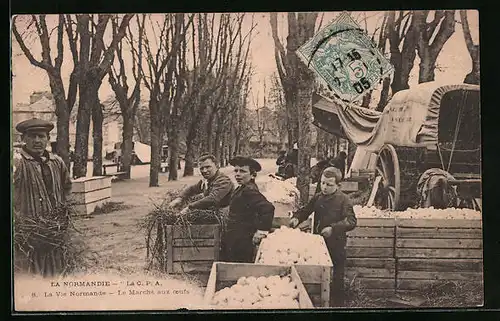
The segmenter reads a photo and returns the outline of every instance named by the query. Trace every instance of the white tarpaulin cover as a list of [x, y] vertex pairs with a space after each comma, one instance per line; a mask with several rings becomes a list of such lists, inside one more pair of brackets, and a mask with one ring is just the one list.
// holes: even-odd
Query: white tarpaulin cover
[[[360, 107], [351, 107], [344, 109], [332, 101], [324, 97], [314, 104], [317, 114], [319, 110], [326, 111], [335, 119], [330, 124], [340, 123], [343, 132], [347, 138], [366, 151], [377, 152], [383, 145], [388, 143], [396, 146], [415, 147], [434, 145], [438, 142], [438, 131], [439, 111], [441, 99], [447, 92], [460, 90], [467, 91], [479, 91], [479, 86], [466, 84], [450, 85], [434, 82], [429, 82], [414, 86], [410, 89], [397, 92], [387, 105], [382, 113]], [[322, 118], [315, 121], [324, 124], [329, 121]]]
[[148, 145], [138, 142], [134, 142], [134, 149], [135, 153], [140, 161], [143, 163], [150, 163], [151, 159], [151, 147]]

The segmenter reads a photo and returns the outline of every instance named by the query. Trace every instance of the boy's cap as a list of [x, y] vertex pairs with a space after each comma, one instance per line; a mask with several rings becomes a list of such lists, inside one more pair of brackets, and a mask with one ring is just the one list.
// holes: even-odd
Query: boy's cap
[[235, 166], [250, 166], [248, 167], [256, 172], [258, 172], [262, 170], [261, 165], [255, 160], [253, 158], [240, 156], [235, 157], [229, 161], [230, 165]]

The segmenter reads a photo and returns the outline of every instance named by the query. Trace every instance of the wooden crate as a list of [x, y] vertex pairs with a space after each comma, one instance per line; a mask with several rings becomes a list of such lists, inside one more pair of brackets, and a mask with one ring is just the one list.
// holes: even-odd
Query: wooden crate
[[396, 277], [395, 279], [396, 264], [394, 256], [395, 224], [395, 220], [387, 218], [359, 218], [356, 228], [348, 233], [346, 250], [347, 254], [346, 271], [346, 276], [350, 281], [363, 287], [366, 291], [377, 292], [393, 292], [395, 287]]
[[314, 307], [308, 295], [297, 270], [292, 266], [282, 266], [245, 263], [236, 263], [214, 262], [211, 269], [210, 275], [205, 292], [204, 301], [208, 307], [215, 293], [225, 287], [234, 285], [240, 277], [248, 277], [252, 276], [256, 277], [278, 275], [290, 275], [291, 279], [296, 283], [299, 293], [299, 305], [301, 309], [310, 309]]
[[221, 228], [217, 223], [210, 225], [193, 225], [188, 228], [178, 226], [168, 225], [166, 229], [167, 273], [172, 274], [181, 274], [185, 273], [193, 275], [203, 284], [207, 281], [213, 262], [219, 259], [220, 248]]
[[428, 286], [452, 281], [481, 282], [483, 278], [482, 237], [481, 220], [467, 220], [463, 219], [449, 220], [427, 219], [397, 219], [395, 252], [396, 262], [396, 286], [398, 291], [406, 291], [419, 290]]
[[88, 215], [94, 212], [95, 208], [111, 200], [111, 178], [109, 177], [99, 176], [101, 177], [83, 177], [72, 181], [72, 192], [70, 195], [70, 199], [74, 204], [74, 210], [77, 215]]
[[[332, 263], [324, 240], [321, 237], [322, 247], [317, 252], [326, 253], [327, 260], [324, 265], [306, 265], [298, 264], [294, 266], [299, 274], [309, 296], [315, 307], [330, 307], [330, 286], [333, 274], [333, 263]], [[261, 265], [257, 263], [260, 258], [261, 252], [261, 248], [267, 240], [263, 238], [256, 256], [255, 263]]]

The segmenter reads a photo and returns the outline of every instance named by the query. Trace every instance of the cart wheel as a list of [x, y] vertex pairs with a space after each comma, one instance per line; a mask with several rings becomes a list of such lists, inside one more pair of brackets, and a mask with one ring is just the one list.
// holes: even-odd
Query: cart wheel
[[398, 209], [401, 188], [400, 181], [400, 171], [399, 162], [395, 148], [392, 145], [388, 144], [382, 147], [378, 154], [376, 164], [376, 176], [381, 176], [381, 178], [375, 198], [375, 206], [379, 207], [383, 209], [394, 210]]

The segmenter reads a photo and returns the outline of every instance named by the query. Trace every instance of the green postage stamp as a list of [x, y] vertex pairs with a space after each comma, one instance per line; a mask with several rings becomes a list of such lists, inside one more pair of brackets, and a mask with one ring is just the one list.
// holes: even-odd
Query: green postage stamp
[[325, 82], [336, 98], [345, 103], [351, 103], [360, 99], [377, 85], [381, 80], [392, 72], [393, 67], [362, 28], [357, 24], [347, 12], [343, 12], [328, 25], [323, 28], [312, 38], [298, 49], [297, 53], [301, 60]]

